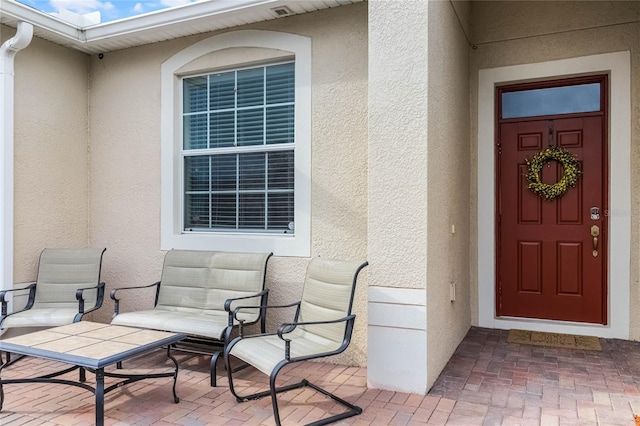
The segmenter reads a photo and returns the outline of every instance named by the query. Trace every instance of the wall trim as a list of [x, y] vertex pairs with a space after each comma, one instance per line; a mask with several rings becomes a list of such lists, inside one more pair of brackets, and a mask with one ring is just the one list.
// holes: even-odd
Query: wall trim
[[[367, 378], [369, 387], [388, 390], [421, 394], [425, 392], [427, 372], [427, 340], [426, 289], [414, 289], [371, 286], [368, 290], [368, 334], [367, 361], [368, 371]], [[403, 356], [402, 363], [394, 362], [401, 352]]]
[[[629, 339], [629, 315], [631, 224], [631, 170], [630, 166], [631, 128], [631, 72], [630, 51], [625, 51], [560, 60], [479, 70], [478, 81], [478, 213], [477, 220], [478, 242], [478, 293], [479, 327], [506, 329], [512, 328]], [[495, 317], [495, 202], [494, 162], [495, 118], [495, 86], [537, 79], [556, 79], [592, 73], [608, 73], [610, 77], [609, 160], [609, 208], [611, 212], [609, 220], [608, 313], [609, 317], [608, 326], [558, 321]]]

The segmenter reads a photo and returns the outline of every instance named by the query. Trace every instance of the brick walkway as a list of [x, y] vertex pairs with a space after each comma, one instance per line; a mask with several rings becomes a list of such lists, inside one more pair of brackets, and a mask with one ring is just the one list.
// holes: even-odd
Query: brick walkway
[[603, 351], [587, 351], [506, 343], [508, 331], [472, 328], [467, 335], [430, 391], [430, 395], [436, 395], [456, 402], [446, 424], [473, 425], [635, 425], [634, 413], [640, 414], [640, 343], [614, 339], [600, 339]]
[[[640, 413], [640, 343], [601, 339], [603, 352], [581, 351], [512, 344], [506, 342], [507, 331], [472, 328], [427, 396], [366, 389], [366, 369], [307, 362], [295, 365], [281, 373], [283, 385], [305, 377], [363, 408], [363, 414], [336, 424], [373, 425], [626, 425], [634, 426], [633, 413]], [[172, 402], [171, 379], [152, 379], [125, 386], [105, 396], [105, 425], [274, 425], [269, 398], [238, 404], [228, 391], [226, 378], [219, 377], [217, 389], [208, 386], [208, 362], [206, 357], [182, 354], [177, 356], [181, 366], [177, 391], [181, 399], [179, 405]], [[94, 425], [93, 394], [81, 389], [62, 385], [5, 385], [5, 402], [0, 417], [0, 425]], [[320, 419], [328, 413], [334, 414], [341, 409], [332, 402], [309, 389], [300, 389], [280, 395], [280, 409], [284, 425], [299, 425]], [[2, 372], [5, 379], [60, 370], [61, 364], [28, 358]], [[249, 392], [267, 388], [267, 378], [251, 368], [238, 373], [238, 391], [250, 386]], [[129, 362], [126, 367], [146, 368], [163, 364], [163, 353]]]

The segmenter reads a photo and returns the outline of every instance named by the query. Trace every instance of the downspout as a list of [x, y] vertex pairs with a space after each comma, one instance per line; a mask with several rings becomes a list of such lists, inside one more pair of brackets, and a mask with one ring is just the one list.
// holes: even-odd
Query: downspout
[[13, 285], [13, 243], [14, 209], [14, 58], [17, 53], [29, 45], [33, 36], [33, 25], [25, 22], [18, 22], [15, 36], [3, 43], [0, 49], [0, 201], [2, 205], [0, 209], [0, 290], [12, 289]]

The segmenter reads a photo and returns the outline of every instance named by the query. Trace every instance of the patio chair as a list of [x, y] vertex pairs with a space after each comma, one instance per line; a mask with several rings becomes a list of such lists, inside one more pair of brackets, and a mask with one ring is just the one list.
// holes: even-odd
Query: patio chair
[[[0, 291], [1, 312], [0, 317], [0, 329], [3, 333], [10, 329], [20, 328], [27, 332], [45, 328], [64, 325], [80, 321], [84, 315], [101, 307], [104, 296], [105, 283], [100, 281], [102, 259], [105, 248], [68, 249], [48, 248], [41, 252], [36, 281], [23, 288], [17, 288]], [[28, 291], [28, 299], [24, 308], [8, 313], [8, 304], [7, 295], [12, 294], [19, 295]], [[7, 363], [11, 358], [7, 353]]]
[[[244, 336], [240, 327], [241, 335], [230, 342], [225, 349], [224, 355], [230, 390], [239, 403], [271, 396], [275, 421], [277, 425], [281, 425], [277, 401], [277, 394], [286, 391], [307, 386], [327, 396], [347, 408], [347, 411], [321, 420], [312, 424], [317, 425], [326, 424], [360, 414], [362, 409], [350, 403], [306, 380], [293, 384], [276, 388], [276, 379], [279, 372], [288, 364], [330, 356], [343, 352], [349, 345], [355, 321], [355, 315], [351, 313], [358, 274], [368, 263], [357, 263], [319, 258], [314, 258], [309, 264], [300, 301], [288, 305], [274, 306], [266, 306], [267, 311], [273, 308], [295, 308], [295, 314], [292, 322], [281, 324], [276, 333]], [[231, 360], [233, 356], [256, 368], [270, 377], [270, 390], [246, 396], [237, 395], [234, 387]], [[237, 307], [233, 313], [240, 322], [238, 314], [247, 309], [256, 309], [256, 307]]]
[[[112, 289], [110, 297], [114, 300], [114, 312], [112, 324], [152, 329], [187, 334], [187, 338], [173, 346], [177, 350], [198, 354], [211, 355], [210, 368], [210, 385], [216, 387], [216, 364], [234, 329], [238, 327], [238, 321], [234, 322], [232, 317], [233, 309], [239, 304], [255, 306], [266, 305], [269, 290], [265, 288], [267, 264], [273, 253], [249, 253], [214, 251], [171, 250], [166, 253], [160, 281], [147, 285]], [[120, 293], [155, 288], [154, 308], [120, 313]], [[264, 309], [240, 316], [244, 324], [258, 324], [264, 333], [265, 325]]]

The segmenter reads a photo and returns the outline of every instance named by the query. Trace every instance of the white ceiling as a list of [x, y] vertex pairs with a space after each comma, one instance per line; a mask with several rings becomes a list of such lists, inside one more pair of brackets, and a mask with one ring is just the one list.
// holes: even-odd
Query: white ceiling
[[360, 2], [365, 0], [213, 0], [198, 2], [111, 22], [85, 27], [80, 27], [13, 0], [0, 0], [0, 23], [15, 28], [20, 20], [34, 25], [34, 35], [52, 42], [88, 53], [102, 53], [202, 33], [274, 19], [281, 19], [272, 9], [285, 6], [295, 15]]

